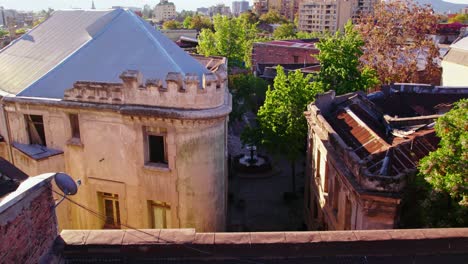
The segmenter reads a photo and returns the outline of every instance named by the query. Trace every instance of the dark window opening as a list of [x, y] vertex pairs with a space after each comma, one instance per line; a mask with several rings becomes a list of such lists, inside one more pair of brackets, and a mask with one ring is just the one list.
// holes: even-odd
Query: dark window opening
[[293, 56], [294, 63], [298, 63], [299, 61], [299, 57], [297, 56]]
[[46, 146], [46, 142], [44, 126], [43, 117], [39, 115], [25, 115], [26, 122], [27, 124], [27, 128], [29, 139], [29, 143], [31, 144], [35, 144], [39, 145]]
[[167, 159], [165, 151], [165, 147], [164, 136], [162, 136], [148, 135], [149, 160], [149, 162], [154, 163], [160, 163], [167, 164]]
[[71, 130], [71, 134], [72, 138], [75, 138], [80, 139], [80, 133], [79, 122], [78, 115], [76, 114], [70, 114], [69, 117]]

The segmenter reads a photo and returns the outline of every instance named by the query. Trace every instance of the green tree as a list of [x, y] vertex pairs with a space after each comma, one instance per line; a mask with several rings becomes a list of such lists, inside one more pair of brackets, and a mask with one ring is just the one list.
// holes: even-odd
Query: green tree
[[373, 87], [378, 84], [378, 80], [374, 71], [370, 68], [365, 66], [361, 67], [359, 59], [363, 53], [362, 49], [364, 42], [359, 34], [353, 27], [350, 21], [345, 26], [345, 30], [344, 34], [336, 31], [335, 35], [321, 39], [317, 46], [321, 53], [316, 56], [320, 63], [321, 68], [316, 80], [323, 88], [323, 90], [335, 90], [337, 94], [342, 94], [367, 89]]
[[183, 23], [183, 27], [187, 29], [190, 29], [191, 27], [192, 20], [192, 16], [188, 16], [184, 19]]
[[468, 168], [467, 164], [468, 156], [468, 99], [464, 99], [455, 104], [454, 108], [445, 115], [437, 120], [435, 128], [437, 136], [441, 139], [438, 149], [419, 161], [419, 174], [408, 179], [408, 184], [403, 198], [402, 207], [401, 226], [405, 228], [438, 227], [462, 227], [468, 225]]
[[0, 38], [5, 36], [9, 34], [10, 33], [6, 30], [2, 29], [0, 29]]
[[210, 18], [205, 16], [195, 15], [191, 17], [190, 17], [189, 21], [185, 21], [184, 19], [184, 28], [186, 22], [190, 22], [187, 28], [191, 29], [195, 29], [199, 31], [200, 31], [204, 28], [211, 29], [213, 28], [213, 23], [212, 23]]
[[250, 24], [244, 17], [233, 18], [218, 15], [213, 18], [214, 32], [210, 29], [202, 29], [198, 39], [199, 41], [197, 48], [198, 53], [208, 56], [217, 55], [227, 57], [230, 65], [242, 66], [244, 62], [246, 66], [250, 66], [250, 60], [253, 43], [255, 39], [257, 30], [256, 24]]
[[163, 29], [180, 29], [182, 28], [182, 24], [179, 21], [175, 20], [167, 20], [169, 21], [165, 21], [162, 26]]
[[456, 104], [452, 110], [442, 117], [437, 120], [435, 128], [437, 136], [441, 138], [438, 149], [421, 160], [420, 165], [420, 170], [427, 180], [436, 191], [446, 191], [450, 196], [466, 206], [468, 206], [468, 99], [463, 99]]
[[273, 10], [271, 10], [266, 13], [260, 16], [259, 21], [263, 23], [269, 24], [286, 23], [288, 20], [280, 15], [277, 11]]
[[267, 87], [266, 81], [260, 78], [256, 77], [251, 74], [238, 74], [234, 75], [229, 75], [228, 82], [229, 80], [229, 89], [232, 95], [232, 99], [233, 103], [232, 108], [233, 108], [230, 116], [230, 121], [236, 121], [241, 120], [242, 116], [247, 112], [257, 112], [259, 107], [264, 100]]
[[241, 12], [240, 16], [247, 20], [250, 24], [254, 24], [258, 22], [259, 22], [259, 17], [254, 13], [250, 10], [247, 11], [242, 13]]
[[[257, 135], [261, 135], [260, 140], [261, 144], [273, 153], [285, 155], [291, 164], [292, 180], [292, 192], [295, 193], [295, 163], [303, 153], [305, 145], [307, 132], [307, 123], [304, 114], [307, 108], [307, 105], [314, 101], [315, 96], [323, 90], [316, 83], [310, 82], [312, 76], [309, 75], [305, 76], [298, 70], [286, 74], [281, 66], [277, 66], [277, 75], [274, 80], [274, 89], [269, 88], [266, 94], [265, 103], [260, 108], [257, 115], [258, 129]], [[252, 131], [247, 130], [247, 135]]]
[[468, 24], [468, 14], [457, 14], [456, 16], [449, 19], [448, 22], [451, 23], [457, 22], [465, 24]]
[[274, 39], [283, 39], [294, 38], [296, 37], [295, 28], [294, 24], [290, 23], [284, 23], [274, 30], [273, 35]]

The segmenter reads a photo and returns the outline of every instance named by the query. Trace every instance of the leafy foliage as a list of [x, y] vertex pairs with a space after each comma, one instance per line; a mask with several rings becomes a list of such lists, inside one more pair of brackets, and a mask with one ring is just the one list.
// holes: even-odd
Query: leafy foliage
[[455, 17], [449, 18], [448, 22], [451, 23], [457, 22], [465, 24], [468, 24], [468, 14], [457, 14]]
[[288, 20], [280, 15], [277, 11], [273, 10], [271, 10], [266, 13], [262, 15], [261, 15], [259, 19], [261, 23], [272, 24], [282, 23], [286, 23]]
[[0, 38], [5, 36], [9, 34], [10, 33], [6, 30], [2, 29], [0, 29]]
[[250, 61], [253, 44], [257, 31], [256, 24], [252, 24], [244, 17], [233, 18], [218, 15], [213, 18], [214, 32], [210, 29], [203, 29], [198, 37], [199, 43], [197, 49], [198, 53], [208, 56], [217, 55], [227, 57], [230, 65], [243, 66], [243, 62], [246, 66], [250, 66]]
[[183, 26], [184, 28], [193, 29], [200, 31], [204, 28], [211, 29], [213, 28], [213, 24], [210, 19], [211, 18], [203, 16], [197, 15], [193, 15], [195, 16], [187, 16], [183, 22]]
[[285, 24], [281, 24], [278, 28], [277, 27], [273, 33], [274, 40], [275, 39], [281, 39], [294, 38], [296, 37], [295, 28], [294, 24], [290, 23], [283, 23]]
[[378, 84], [378, 80], [373, 70], [366, 66], [361, 67], [359, 59], [363, 53], [362, 49], [364, 42], [358, 32], [354, 29], [352, 24], [349, 21], [345, 26], [345, 30], [344, 34], [337, 32], [335, 35], [321, 39], [317, 46], [321, 53], [316, 56], [320, 63], [321, 68], [316, 80], [321, 85], [323, 90], [335, 90], [337, 94], [342, 94], [361, 90], [365, 90]]
[[420, 167], [420, 171], [435, 190], [448, 192], [451, 197], [468, 206], [468, 113], [468, 99], [463, 99], [456, 104], [454, 108], [445, 115], [439, 118], [436, 124], [435, 129], [437, 134], [441, 139], [439, 148], [421, 160]]
[[167, 20], [169, 21], [165, 21], [162, 26], [163, 29], [180, 29], [182, 28], [182, 24], [179, 21], [175, 20]]
[[407, 189], [403, 198], [402, 209], [401, 226], [407, 228], [434, 227], [460, 227], [468, 225], [468, 167], [467, 163], [468, 157], [468, 99], [463, 99], [456, 104], [453, 109], [444, 116], [438, 119], [435, 128], [437, 134], [441, 139], [438, 149], [427, 156], [420, 161], [419, 170], [419, 174], [414, 177], [409, 179]]
[[267, 92], [264, 105], [259, 108], [257, 119], [262, 137], [261, 143], [271, 151], [275, 153], [284, 154], [291, 161], [296, 160], [302, 153], [307, 132], [307, 123], [304, 114], [308, 104], [313, 101], [316, 95], [323, 91], [314, 84], [310, 82], [311, 75], [304, 76], [299, 70], [286, 74], [281, 66], [277, 66], [277, 75], [274, 80], [274, 89], [269, 88]]
[[236, 75], [229, 75], [229, 88], [232, 95], [233, 107], [230, 117], [230, 121], [234, 121], [241, 120], [243, 114], [250, 111], [255, 112], [257, 111], [261, 103], [263, 102], [267, 88], [267, 83], [263, 79], [256, 77], [251, 74], [240, 74]]
[[[381, 83], [386, 84], [397, 82], [425, 82], [435, 83], [440, 81], [440, 70], [437, 64], [439, 57], [439, 51], [433, 41], [426, 36], [435, 33], [438, 17], [435, 15], [430, 6], [421, 6], [410, 0], [396, 0], [394, 1], [383, 1], [374, 6], [374, 12], [363, 16], [360, 20], [357, 28], [365, 40], [364, 54], [361, 58], [365, 64], [376, 70], [378, 76]], [[418, 72], [423, 67], [425, 67], [425, 76], [422, 80]]]

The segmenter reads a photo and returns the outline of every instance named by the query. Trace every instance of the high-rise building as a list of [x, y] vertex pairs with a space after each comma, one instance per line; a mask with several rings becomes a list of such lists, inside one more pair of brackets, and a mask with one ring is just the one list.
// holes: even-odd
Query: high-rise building
[[220, 4], [213, 6], [209, 7], [209, 8], [208, 12], [210, 17], [217, 15], [217, 14], [222, 15], [227, 15], [225, 16], [231, 15], [231, 10], [229, 6], [225, 6], [224, 4]]
[[349, 19], [353, 18], [354, 11], [357, 4], [357, 0], [312, 0], [300, 4], [299, 11], [299, 30], [309, 32], [335, 32], [342, 29]]
[[254, 0], [253, 3], [253, 11], [256, 15], [260, 16], [268, 12], [268, 0]]
[[177, 14], [176, 13], [176, 7], [174, 3], [170, 2], [167, 1], [169, 0], [160, 0], [160, 3], [157, 4], [154, 11], [155, 17], [155, 19], [157, 22], [169, 20], [175, 18]]
[[232, 14], [236, 16], [240, 15], [241, 13], [246, 12], [249, 8], [249, 2], [247, 1], [233, 1], [232, 4]]

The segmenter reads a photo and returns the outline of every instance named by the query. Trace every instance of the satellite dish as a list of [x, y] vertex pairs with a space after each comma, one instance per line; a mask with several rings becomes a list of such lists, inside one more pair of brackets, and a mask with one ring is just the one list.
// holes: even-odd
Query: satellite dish
[[72, 177], [67, 174], [63, 173], [56, 173], [54, 177], [55, 182], [58, 187], [64, 194], [65, 195], [74, 195], [78, 192], [78, 187], [76, 183], [73, 179]]

